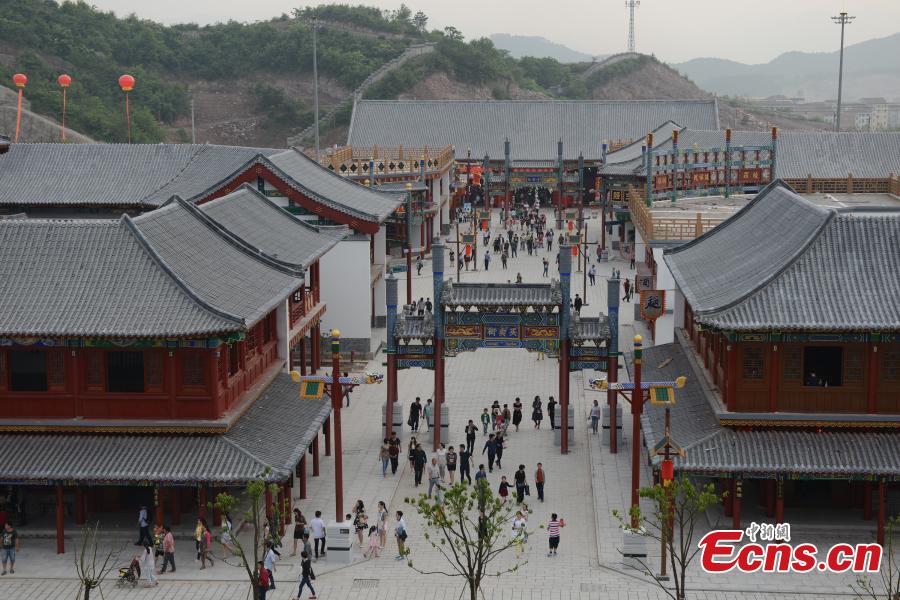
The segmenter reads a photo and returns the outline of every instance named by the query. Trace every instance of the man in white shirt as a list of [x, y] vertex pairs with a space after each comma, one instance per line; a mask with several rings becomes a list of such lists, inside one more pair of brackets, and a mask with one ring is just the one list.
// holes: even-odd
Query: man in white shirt
[[310, 520], [309, 527], [314, 539], [314, 556], [315, 560], [318, 560], [319, 554], [319, 549], [321, 544], [321, 556], [326, 557], [326, 535], [325, 524], [321, 517], [321, 511], [316, 511], [314, 518]]
[[398, 554], [395, 558], [395, 560], [403, 560], [405, 553], [405, 542], [408, 535], [405, 522], [402, 511], [397, 511], [396, 516], [397, 522], [395, 528], [395, 533], [398, 549]]
[[430, 464], [426, 468], [426, 473], [429, 481], [428, 496], [430, 499], [434, 487], [441, 483], [442, 479], [441, 471], [436, 457], [433, 457]]

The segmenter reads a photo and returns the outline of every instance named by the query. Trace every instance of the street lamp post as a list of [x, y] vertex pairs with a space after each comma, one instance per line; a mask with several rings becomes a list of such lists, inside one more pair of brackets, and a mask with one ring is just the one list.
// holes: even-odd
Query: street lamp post
[[638, 528], [638, 519], [635, 509], [639, 507], [639, 498], [638, 491], [640, 484], [640, 445], [641, 425], [640, 420], [643, 407], [643, 391], [641, 385], [642, 351], [642, 336], [636, 334], [633, 339], [634, 345], [634, 359], [634, 389], [631, 396], [631, 409], [633, 422], [632, 433], [631, 512], [631, 528]]
[[835, 131], [840, 132], [841, 126], [842, 83], [843, 60], [844, 44], [844, 35], [845, 25], [851, 23], [855, 18], [855, 16], [849, 16], [847, 12], [842, 12], [837, 16], [831, 17], [832, 21], [841, 26], [841, 33], [839, 67], [839, 76], [837, 102], [837, 111], [835, 117]]
[[[340, 379], [340, 331], [336, 329], [331, 330], [332, 370], [331, 396], [333, 415], [334, 448], [335, 490], [335, 501], [336, 521], [340, 523], [344, 520], [343, 502], [342, 443], [341, 418], [342, 393]], [[387, 418], [393, 418], [388, 413]]]
[[408, 182], [405, 186], [406, 192], [406, 245], [407, 289], [407, 298], [406, 305], [412, 304], [412, 281], [411, 277], [412, 261], [412, 243], [411, 239], [412, 223], [412, 184]]

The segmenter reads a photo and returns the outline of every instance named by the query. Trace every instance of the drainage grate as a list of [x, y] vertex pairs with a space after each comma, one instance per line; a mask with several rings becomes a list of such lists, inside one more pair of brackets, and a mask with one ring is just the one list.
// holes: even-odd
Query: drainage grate
[[378, 587], [379, 579], [354, 579], [350, 590], [372, 589]]

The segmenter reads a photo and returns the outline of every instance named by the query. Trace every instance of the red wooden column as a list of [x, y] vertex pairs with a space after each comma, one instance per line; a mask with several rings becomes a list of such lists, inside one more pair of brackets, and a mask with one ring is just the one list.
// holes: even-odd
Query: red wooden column
[[722, 480], [725, 493], [724, 496], [723, 510], [726, 517], [732, 516], [733, 512], [734, 488], [734, 480], [730, 478]]
[[312, 444], [313, 454], [313, 476], [319, 476], [320, 472], [319, 447], [319, 434], [317, 433], [313, 440]]
[[298, 490], [300, 499], [307, 499], [307, 456], [304, 452], [304, 455], [301, 459], [298, 466]]
[[[445, 382], [445, 359], [443, 353], [443, 338], [435, 336], [433, 343], [434, 359], [434, 384], [435, 388], [434, 393], [435, 398], [433, 429], [433, 450], [436, 451], [440, 447], [441, 439], [441, 408], [444, 402]], [[439, 246], [441, 252], [443, 252], [443, 245]]]
[[284, 524], [290, 525], [292, 522], [292, 481], [288, 480], [282, 485], [283, 503], [282, 511], [284, 516], [283, 520]]
[[306, 352], [306, 340], [305, 336], [301, 337], [299, 342], [300, 364], [300, 372], [302, 376], [305, 376], [307, 372], [307, 367], [306, 363], [307, 359]]
[[155, 519], [155, 523], [160, 524], [164, 523], [164, 511], [165, 489], [157, 485], [154, 489]]
[[282, 518], [279, 521], [279, 535], [282, 536], [284, 535], [284, 526], [285, 522], [284, 513], [285, 497], [284, 488], [283, 484], [279, 485], [277, 490], [275, 499], [276, 505], [275, 505], [282, 514]]
[[741, 512], [743, 489], [743, 481], [739, 478], [734, 480], [734, 490], [732, 516], [732, 529], [741, 529]]
[[776, 523], [784, 523], [784, 481], [780, 478], [776, 478], [775, 501], [775, 515]]
[[80, 486], [75, 486], [75, 523], [78, 525], [83, 525], [86, 521], [85, 498], [84, 489]]
[[768, 360], [769, 394], [769, 412], [778, 412], [778, 381], [780, 377], [780, 364], [777, 344], [770, 344], [767, 348]]
[[567, 337], [561, 337], [559, 347], [559, 399], [560, 417], [559, 421], [560, 431], [560, 440], [561, 454], [568, 454], [568, 449], [569, 433], [568, 429], [569, 383], [569, 342]]
[[867, 348], [867, 372], [866, 385], [867, 413], [873, 414], [877, 412], [878, 367], [877, 352], [877, 344], [870, 342]]
[[872, 507], [873, 487], [872, 482], [866, 481], [863, 485], [863, 519], [868, 521], [872, 519]]
[[331, 417], [329, 416], [325, 421], [323, 425], [324, 435], [324, 452], [325, 456], [331, 456]]
[[885, 531], [886, 509], [886, 483], [884, 478], [880, 478], [878, 482], [878, 510], [877, 533], [877, 543], [883, 546], [885, 542]]
[[272, 494], [267, 485], [264, 492], [265, 514], [267, 519], [271, 520], [273, 513], [273, 501]]
[[734, 411], [736, 407], [737, 357], [737, 345], [727, 339], [726, 354], [725, 397], [727, 411]]
[[205, 519], [207, 515], [207, 490], [205, 485], [202, 484], [198, 486], [198, 516]]
[[56, 540], [57, 554], [62, 554], [65, 552], [64, 537], [64, 505], [63, 486], [58, 484], [56, 487]]

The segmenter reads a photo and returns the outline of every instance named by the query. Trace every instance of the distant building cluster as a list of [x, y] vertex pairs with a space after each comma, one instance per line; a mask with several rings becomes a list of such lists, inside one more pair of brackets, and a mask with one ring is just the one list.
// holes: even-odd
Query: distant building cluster
[[[844, 102], [842, 106], [842, 116], [841, 121], [843, 129], [862, 131], [881, 131], [900, 130], [900, 99], [889, 101], [881, 97], [862, 98], [855, 102]], [[806, 102], [803, 97], [790, 97], [782, 95], [775, 95], [760, 99], [750, 100], [753, 105], [763, 109], [773, 110], [806, 119], [820, 121], [830, 124], [834, 123], [836, 112], [836, 99], [816, 102]]]

